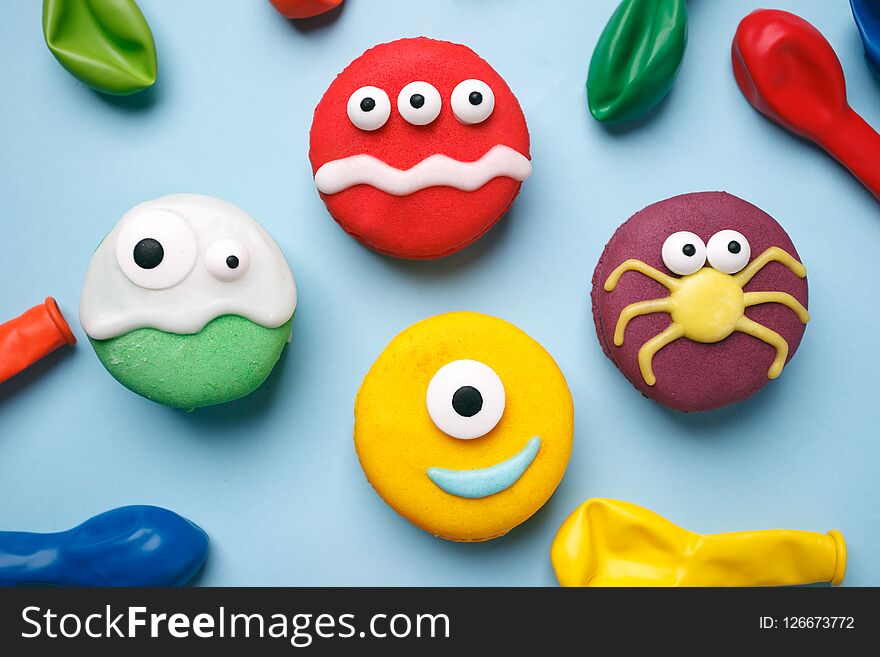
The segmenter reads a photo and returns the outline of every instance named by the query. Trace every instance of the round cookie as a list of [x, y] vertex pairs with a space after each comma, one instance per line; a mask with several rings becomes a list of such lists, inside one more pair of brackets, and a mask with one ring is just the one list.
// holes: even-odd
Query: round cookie
[[316, 107], [310, 135], [310, 158], [317, 188], [329, 211], [342, 228], [369, 247], [386, 255], [414, 259], [438, 258], [456, 252], [478, 239], [505, 214], [531, 170], [528, 129], [519, 103], [501, 76], [486, 62], [465, 46], [421, 37], [378, 45], [365, 52], [338, 75]]
[[593, 275], [592, 302], [597, 335], [605, 353], [643, 395], [680, 411], [703, 411], [726, 406], [748, 398], [777, 376], [798, 348], [809, 316], [807, 312], [808, 292], [805, 269], [788, 235], [771, 216], [744, 200], [721, 191], [680, 195], [651, 205], [627, 220], [608, 242]]
[[500, 319], [472, 312], [455, 312], [422, 320], [396, 336], [374, 363], [360, 387], [355, 404], [354, 444], [366, 477], [385, 502], [412, 523], [438, 537], [456, 541], [483, 541], [502, 536], [537, 512], [554, 492], [567, 467], [573, 439], [573, 402], [563, 374], [545, 349], [521, 330]]
[[290, 339], [297, 294], [291, 270], [275, 241], [255, 220], [234, 205], [212, 197], [180, 193], [139, 204], [126, 213], [98, 247], [90, 263], [81, 295], [80, 320], [101, 362], [118, 381], [131, 390], [158, 403], [187, 410], [230, 401], [249, 394], [265, 381]]

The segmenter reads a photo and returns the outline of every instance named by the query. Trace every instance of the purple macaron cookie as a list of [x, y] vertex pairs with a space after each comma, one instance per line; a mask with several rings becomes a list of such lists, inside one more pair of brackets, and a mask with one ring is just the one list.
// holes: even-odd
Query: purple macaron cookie
[[605, 248], [593, 275], [592, 303], [597, 335], [605, 353], [642, 394], [673, 409], [689, 412], [715, 409], [745, 400], [779, 375], [800, 344], [807, 320], [808, 289], [805, 269], [788, 235], [771, 216], [748, 202], [725, 192], [705, 192], [680, 195], [654, 204], [637, 213], [619, 227]]

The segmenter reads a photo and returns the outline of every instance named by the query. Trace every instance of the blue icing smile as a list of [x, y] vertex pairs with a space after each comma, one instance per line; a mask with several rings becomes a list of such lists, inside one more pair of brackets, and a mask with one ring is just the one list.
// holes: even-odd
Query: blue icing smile
[[427, 470], [427, 474], [431, 481], [445, 492], [459, 497], [472, 499], [488, 497], [505, 490], [517, 482], [534, 460], [539, 450], [541, 443], [539, 436], [535, 436], [529, 440], [525, 447], [517, 454], [495, 465], [485, 468], [469, 470], [458, 470], [432, 467]]

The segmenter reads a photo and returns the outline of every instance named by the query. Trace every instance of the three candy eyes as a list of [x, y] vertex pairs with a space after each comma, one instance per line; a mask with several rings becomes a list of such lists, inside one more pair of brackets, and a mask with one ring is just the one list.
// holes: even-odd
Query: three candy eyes
[[[183, 281], [195, 266], [198, 254], [198, 244], [194, 233], [187, 223], [176, 214], [168, 211], [157, 210], [136, 215], [122, 227], [116, 243], [116, 259], [121, 270], [130, 281], [139, 287], [155, 290], [167, 289]], [[213, 277], [223, 282], [229, 282], [239, 279], [247, 272], [250, 262], [248, 249], [239, 241], [228, 237], [213, 242], [204, 253], [204, 266]]]
[[681, 275], [693, 274], [702, 268], [708, 260], [712, 268], [723, 273], [734, 274], [743, 269], [750, 260], [751, 252], [749, 243], [742, 234], [734, 230], [723, 230], [714, 234], [706, 244], [694, 233], [687, 231], [680, 231], [672, 234], [665, 241], [662, 248], [662, 259], [667, 268], [674, 273]]
[[[460, 82], [454, 89], [449, 99], [454, 114], [458, 121], [467, 125], [474, 125], [484, 121], [492, 114], [495, 104], [494, 94], [489, 86], [480, 80], [470, 79]], [[416, 81], [403, 86], [397, 98], [397, 108], [402, 117], [411, 124], [421, 126], [430, 124], [438, 117], [442, 106], [442, 100], [439, 92], [430, 82]], [[352, 123], [361, 130], [370, 131], [377, 130], [387, 122], [391, 113], [391, 102], [385, 90], [372, 86], [364, 86], [355, 91], [350, 97], [347, 104], [347, 113]]]
[[446, 364], [435, 373], [428, 385], [426, 396], [426, 403], [429, 416], [438, 429], [451, 437], [465, 440], [478, 438], [490, 432], [500, 422], [505, 406], [505, 390], [500, 378], [490, 367], [478, 361], [470, 360], [458, 360]]

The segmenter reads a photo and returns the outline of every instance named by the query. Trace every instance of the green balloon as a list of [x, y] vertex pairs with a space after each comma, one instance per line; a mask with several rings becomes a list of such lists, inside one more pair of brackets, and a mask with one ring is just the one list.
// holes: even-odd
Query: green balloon
[[590, 63], [587, 84], [588, 105], [594, 118], [602, 122], [617, 122], [635, 119], [653, 108], [670, 90], [678, 73], [687, 44], [687, 10], [684, 0], [623, 0], [602, 32]]
[[151, 30], [134, 0], [43, 0], [43, 31], [46, 44], [56, 58], [73, 76], [99, 92], [116, 95], [129, 95], [150, 87], [155, 83], [157, 75], [156, 50]]

